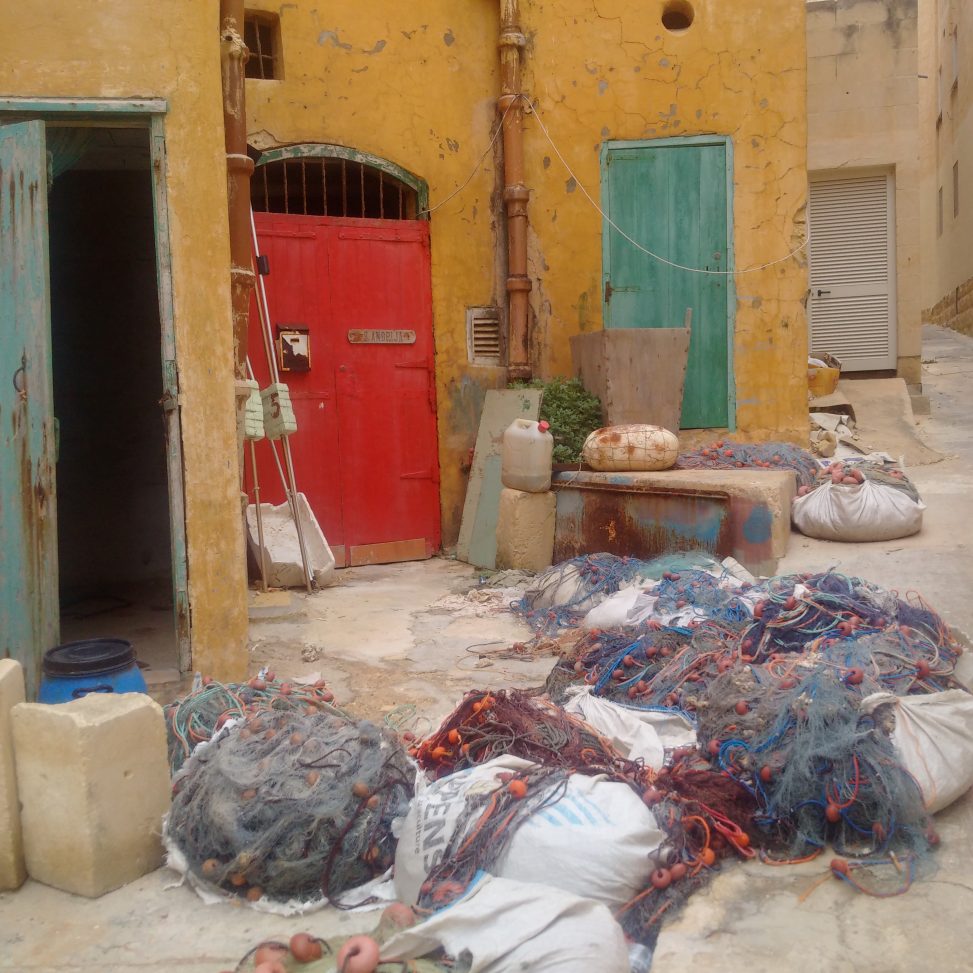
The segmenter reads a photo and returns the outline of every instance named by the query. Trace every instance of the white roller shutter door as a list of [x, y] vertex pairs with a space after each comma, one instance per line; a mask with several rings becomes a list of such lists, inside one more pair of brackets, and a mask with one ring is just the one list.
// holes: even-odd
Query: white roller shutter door
[[809, 309], [811, 354], [831, 353], [841, 359], [844, 371], [891, 369], [896, 367], [896, 332], [894, 254], [894, 215], [892, 207], [892, 180], [889, 174], [812, 178], [810, 185], [810, 290]]

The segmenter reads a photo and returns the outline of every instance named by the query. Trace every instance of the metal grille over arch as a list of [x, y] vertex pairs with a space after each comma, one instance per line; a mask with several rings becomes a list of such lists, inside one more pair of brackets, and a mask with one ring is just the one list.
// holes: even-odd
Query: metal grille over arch
[[394, 163], [344, 146], [320, 144], [304, 144], [269, 150], [259, 155], [252, 183], [252, 203], [254, 211], [297, 215], [396, 220], [427, 219], [428, 192], [425, 182]]

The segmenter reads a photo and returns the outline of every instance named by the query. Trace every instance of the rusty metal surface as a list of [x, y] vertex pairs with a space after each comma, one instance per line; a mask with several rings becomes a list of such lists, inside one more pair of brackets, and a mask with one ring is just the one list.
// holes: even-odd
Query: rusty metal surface
[[718, 491], [675, 489], [657, 490], [629, 483], [586, 483], [575, 480], [567, 483], [555, 483], [553, 487], [557, 495], [557, 510], [553, 559], [555, 563], [584, 554], [602, 552], [646, 558], [682, 549], [703, 549], [721, 557], [733, 554], [734, 545], [731, 512], [731, 499], [728, 494]]

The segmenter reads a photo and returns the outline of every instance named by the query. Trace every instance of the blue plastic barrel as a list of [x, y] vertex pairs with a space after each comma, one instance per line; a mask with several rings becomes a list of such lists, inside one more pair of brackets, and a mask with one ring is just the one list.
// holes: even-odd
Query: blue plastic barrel
[[48, 650], [44, 655], [43, 674], [38, 696], [38, 702], [52, 704], [68, 702], [91, 693], [114, 693], [147, 692], [146, 683], [136, 663], [135, 652], [130, 642], [120, 639], [94, 639], [67, 643]]

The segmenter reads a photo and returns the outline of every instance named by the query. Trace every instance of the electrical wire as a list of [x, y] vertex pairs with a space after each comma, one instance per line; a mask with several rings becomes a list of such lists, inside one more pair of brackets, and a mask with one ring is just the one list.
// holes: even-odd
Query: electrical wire
[[431, 215], [463, 191], [469, 184], [480, 169], [484, 161], [493, 148], [502, 129], [508, 113], [516, 102], [516, 100], [511, 102], [504, 111], [489, 143], [465, 181], [444, 199], [434, 206], [418, 212], [416, 216]]
[[594, 199], [574, 172], [554, 141], [532, 102], [525, 94], [517, 96], [524, 100], [558, 158], [584, 196], [608, 224], [621, 236], [635, 248], [661, 263], [674, 268], [697, 274], [730, 277], [758, 272], [789, 260], [808, 247], [811, 239], [809, 230], [803, 242], [785, 256], [750, 268], [726, 270], [713, 270], [689, 267], [669, 260], [643, 246], [619, 227]]

